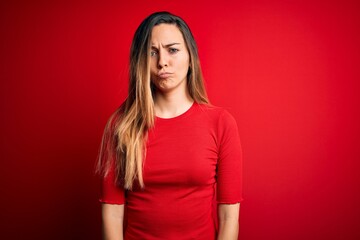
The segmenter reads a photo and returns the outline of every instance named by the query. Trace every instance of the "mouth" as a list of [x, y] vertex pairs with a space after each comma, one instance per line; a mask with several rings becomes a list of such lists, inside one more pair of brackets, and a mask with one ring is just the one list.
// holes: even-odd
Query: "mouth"
[[160, 78], [167, 78], [171, 76], [172, 74], [173, 73], [165, 72], [160, 72], [156, 75]]

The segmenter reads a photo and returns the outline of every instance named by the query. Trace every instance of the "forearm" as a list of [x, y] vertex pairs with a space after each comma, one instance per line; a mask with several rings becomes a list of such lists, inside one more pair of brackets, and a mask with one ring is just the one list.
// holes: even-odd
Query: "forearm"
[[123, 223], [124, 211], [124, 207], [123, 205], [119, 205], [103, 204], [102, 208], [103, 230], [103, 239], [106, 240], [123, 240]]
[[239, 225], [238, 221], [230, 220], [227, 220], [219, 222], [219, 229], [218, 240], [236, 240], [238, 239]]
[[217, 240], [236, 240], [238, 239], [239, 227], [239, 218], [240, 204], [238, 203], [236, 204], [219, 204], [218, 208], [219, 230], [218, 236]]

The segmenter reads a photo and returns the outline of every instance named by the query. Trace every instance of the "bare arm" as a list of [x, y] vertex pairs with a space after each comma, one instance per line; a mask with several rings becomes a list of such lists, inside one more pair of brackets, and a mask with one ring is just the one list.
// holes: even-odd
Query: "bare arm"
[[219, 231], [218, 240], [238, 240], [239, 224], [238, 220], [239, 220], [240, 203], [235, 203], [237, 204], [219, 204], [218, 209], [219, 227]]
[[123, 240], [123, 228], [124, 210], [124, 206], [122, 203], [121, 205], [115, 204], [107, 204], [103, 203], [102, 206], [103, 231], [103, 239], [106, 240]]

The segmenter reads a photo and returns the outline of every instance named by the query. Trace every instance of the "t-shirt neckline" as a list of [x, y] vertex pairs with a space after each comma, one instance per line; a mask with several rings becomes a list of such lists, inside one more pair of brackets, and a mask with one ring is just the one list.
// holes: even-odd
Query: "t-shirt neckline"
[[156, 116], [155, 117], [157, 121], [166, 122], [168, 122], [182, 119], [183, 118], [190, 114], [194, 109], [197, 104], [195, 101], [194, 101], [190, 107], [186, 111], [179, 115], [174, 117], [168, 118], [163, 118]]

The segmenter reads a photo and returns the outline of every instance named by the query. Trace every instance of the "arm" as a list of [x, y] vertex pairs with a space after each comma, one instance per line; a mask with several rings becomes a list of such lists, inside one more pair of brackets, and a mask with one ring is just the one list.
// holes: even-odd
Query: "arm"
[[106, 240], [123, 240], [123, 229], [124, 209], [124, 204], [118, 205], [120, 204], [109, 204], [103, 203], [102, 206], [103, 231], [103, 239]]
[[239, 220], [240, 203], [235, 203], [237, 204], [220, 204], [218, 205], [218, 209], [219, 229], [218, 240], [238, 240], [239, 224], [238, 220]]

